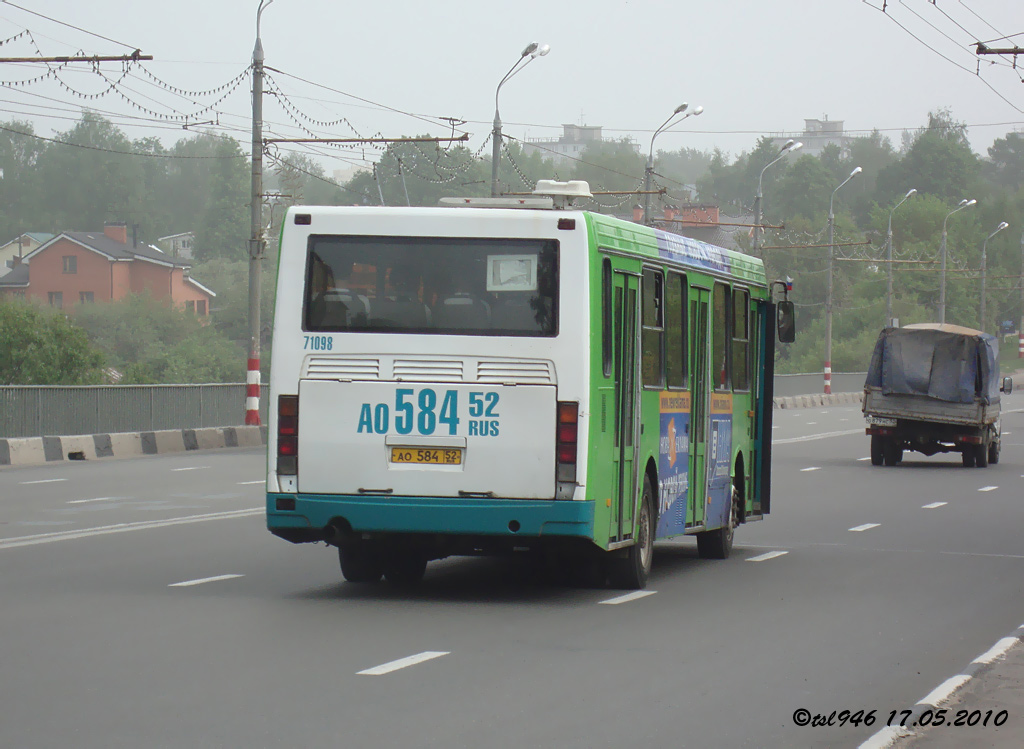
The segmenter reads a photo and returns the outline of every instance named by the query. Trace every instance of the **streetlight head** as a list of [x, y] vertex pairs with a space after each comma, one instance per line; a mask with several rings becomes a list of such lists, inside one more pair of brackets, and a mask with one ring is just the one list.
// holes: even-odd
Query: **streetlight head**
[[673, 114], [679, 114], [685, 111], [688, 107], [688, 103], [684, 102], [675, 108]]
[[789, 150], [790, 153], [796, 152], [802, 148], [804, 144], [801, 142], [795, 142]]
[[850, 176], [851, 178], [862, 172], [862, 167], [858, 166], [858, 167], [854, 168], [851, 173]]
[[1005, 221], [1000, 223], [996, 231], [1000, 231], [1006, 228], [1008, 228], [1009, 224]]
[[532, 54], [538, 50], [539, 44], [534, 41], [525, 48], [521, 54], [521, 57], [525, 57]]
[[977, 199], [972, 199], [968, 201], [967, 201], [965, 205], [965, 207], [973, 206], [977, 203]]
[[546, 43], [540, 45], [537, 50], [532, 53], [532, 57], [535, 58], [539, 56], [543, 56], [547, 55], [550, 51], [550, 46]]
[[704, 110], [703, 106], [698, 105], [691, 113], [692, 116], [697, 116], [701, 114]]
[[790, 149], [795, 145], [796, 141], [793, 139], [788, 139], [782, 147], [781, 151], [786, 151]]
[[912, 188], [905, 194], [905, 199], [917, 193], [917, 192], [916, 188]]

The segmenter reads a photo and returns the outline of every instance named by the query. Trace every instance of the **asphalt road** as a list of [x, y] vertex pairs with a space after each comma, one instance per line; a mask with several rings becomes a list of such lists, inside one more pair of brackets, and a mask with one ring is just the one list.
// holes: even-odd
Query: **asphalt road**
[[[1024, 500], [1024, 412], [1005, 415], [1002, 461], [986, 469], [964, 469], [957, 455], [926, 458], [910, 453], [900, 468], [872, 468], [858, 408], [777, 411], [773, 513], [766, 521], [739, 528], [732, 558], [720, 562], [699, 560], [691, 539], [659, 544], [648, 595], [606, 606], [622, 592], [553, 585], [517, 561], [457, 558], [430, 563], [424, 584], [414, 591], [342, 583], [333, 548], [291, 545], [266, 533], [262, 515], [262, 453], [240, 450], [0, 470], [0, 747], [132, 747], [752, 747], [857, 746], [874, 734], [893, 710], [907, 709], [1024, 620]], [[812, 714], [876, 709], [875, 726], [799, 727], [792, 716], [801, 707]], [[1010, 396], [1004, 408], [1024, 410], [1024, 396]]]

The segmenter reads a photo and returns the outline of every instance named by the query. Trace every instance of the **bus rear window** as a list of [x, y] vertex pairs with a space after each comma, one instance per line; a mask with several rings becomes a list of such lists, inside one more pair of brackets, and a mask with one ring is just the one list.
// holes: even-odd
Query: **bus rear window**
[[344, 236], [312, 236], [309, 241], [303, 321], [306, 331], [529, 336], [553, 336], [557, 333], [558, 243], [552, 240]]

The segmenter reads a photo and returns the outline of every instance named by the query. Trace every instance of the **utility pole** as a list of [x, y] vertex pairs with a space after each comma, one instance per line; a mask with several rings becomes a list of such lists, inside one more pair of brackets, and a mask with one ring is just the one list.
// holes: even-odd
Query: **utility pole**
[[1022, 234], [1021, 243], [1021, 252], [1022, 258], [1020, 280], [1020, 292], [1021, 296], [1020, 303], [1020, 309], [1021, 315], [1018, 336], [1019, 347], [1018, 352], [1018, 358], [1024, 358], [1024, 234]]
[[262, 223], [262, 157], [263, 149], [262, 126], [262, 106], [264, 53], [260, 36], [260, 17], [263, 12], [274, 0], [260, 0], [257, 14], [256, 37], [252, 60], [252, 130], [251, 153], [251, 235], [248, 243], [249, 265], [249, 284], [248, 291], [250, 344], [247, 365], [245, 415], [245, 425], [260, 425], [259, 407], [261, 378], [260, 367], [261, 332], [261, 271], [265, 248]]

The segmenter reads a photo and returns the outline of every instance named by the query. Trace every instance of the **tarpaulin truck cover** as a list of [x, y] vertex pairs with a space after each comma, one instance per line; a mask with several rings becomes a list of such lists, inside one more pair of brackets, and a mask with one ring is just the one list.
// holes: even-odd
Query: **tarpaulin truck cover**
[[881, 331], [872, 355], [865, 384], [865, 388], [880, 388], [884, 395], [897, 394], [916, 395], [953, 403], [972, 403], [977, 400], [986, 405], [999, 403], [1000, 393], [997, 337], [979, 331], [954, 325], [922, 324], [898, 328], [888, 327]]

